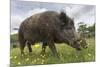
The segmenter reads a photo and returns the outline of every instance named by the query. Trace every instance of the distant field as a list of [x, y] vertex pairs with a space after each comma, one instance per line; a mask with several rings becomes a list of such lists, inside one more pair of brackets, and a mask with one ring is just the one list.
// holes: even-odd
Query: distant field
[[[27, 65], [42, 64], [54, 64], [58, 63], [54, 57], [53, 57], [51, 52], [49, 48], [46, 49], [46, 53], [45, 56], [41, 56], [40, 51], [41, 53], [41, 45], [39, 46], [32, 46], [33, 51], [31, 56], [30, 54], [29, 56], [27, 47], [25, 47], [25, 55], [24, 56], [20, 56], [20, 49], [18, 48], [11, 48], [10, 62], [12, 67], [18, 65]], [[61, 63], [70, 63], [85, 62], [91, 62], [95, 61], [95, 39], [94, 38], [91, 38], [87, 39], [87, 42], [89, 46], [87, 49], [83, 49], [83, 50], [79, 52], [81, 53], [77, 53], [77, 51], [71, 47], [70, 47], [66, 44], [62, 43], [64, 44], [56, 44], [56, 47], [61, 59]]]

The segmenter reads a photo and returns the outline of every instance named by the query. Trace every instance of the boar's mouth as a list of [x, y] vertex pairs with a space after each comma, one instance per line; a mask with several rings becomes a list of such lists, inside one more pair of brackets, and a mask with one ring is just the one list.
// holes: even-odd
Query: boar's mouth
[[80, 39], [74, 42], [74, 43], [76, 50], [80, 50], [88, 48], [86, 41], [84, 39]]
[[74, 41], [73, 46], [76, 50], [82, 50], [82, 49], [81, 45], [79, 41]]
[[87, 44], [86, 41], [85, 41], [81, 39], [77, 40], [74, 40], [69, 42], [69, 45], [79, 51], [83, 49], [86, 49], [87, 48]]

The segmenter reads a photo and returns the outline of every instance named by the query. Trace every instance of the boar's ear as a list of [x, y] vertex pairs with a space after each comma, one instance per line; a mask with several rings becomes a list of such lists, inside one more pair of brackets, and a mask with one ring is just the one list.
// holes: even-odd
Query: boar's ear
[[60, 15], [60, 19], [65, 25], [68, 21], [68, 17], [65, 12], [61, 12]]

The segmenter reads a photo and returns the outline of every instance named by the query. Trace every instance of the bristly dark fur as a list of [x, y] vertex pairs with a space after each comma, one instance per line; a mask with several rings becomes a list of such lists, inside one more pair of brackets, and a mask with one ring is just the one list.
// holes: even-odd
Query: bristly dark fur
[[71, 18], [67, 16], [65, 12], [61, 12], [60, 15], [60, 20], [65, 23], [69, 22], [69, 20], [73, 20]]
[[[72, 42], [73, 40], [71, 39], [75, 38], [76, 35], [74, 33], [70, 33], [72, 32], [70, 31], [75, 32], [74, 25], [74, 21], [65, 14], [67, 13], [61, 12], [60, 14], [56, 12], [52, 11], [45, 11], [47, 12], [40, 13], [33, 15], [30, 17], [24, 20], [20, 26], [19, 30], [18, 34], [19, 32], [19, 41], [20, 45], [21, 53], [23, 53], [24, 48], [26, 44], [27, 44], [29, 51], [29, 52], [33, 52], [32, 51], [31, 45], [38, 42], [43, 42], [43, 50], [45, 46], [46, 45], [50, 46], [49, 47], [52, 51], [55, 57], [56, 56], [58, 58], [60, 57], [57, 54], [57, 52], [54, 44], [55, 42], [58, 43], [64, 43], [62, 42], [69, 44], [71, 44], [70, 41]], [[76, 47], [74, 48], [78, 48], [80, 47]]]

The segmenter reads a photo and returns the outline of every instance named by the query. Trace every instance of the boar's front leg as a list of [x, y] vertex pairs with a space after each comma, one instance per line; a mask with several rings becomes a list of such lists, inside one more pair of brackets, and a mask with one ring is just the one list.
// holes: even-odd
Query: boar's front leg
[[60, 59], [55, 46], [54, 43], [55, 42], [48, 42], [48, 45], [52, 52], [55, 57], [59, 60]]
[[45, 42], [43, 42], [42, 48], [42, 52], [41, 52], [44, 56], [45, 52], [47, 46], [47, 43]]
[[28, 40], [27, 42], [27, 46], [30, 54], [32, 51], [31, 45], [32, 45]]

